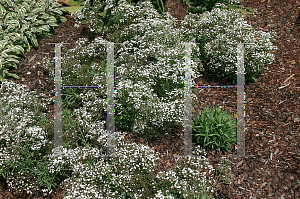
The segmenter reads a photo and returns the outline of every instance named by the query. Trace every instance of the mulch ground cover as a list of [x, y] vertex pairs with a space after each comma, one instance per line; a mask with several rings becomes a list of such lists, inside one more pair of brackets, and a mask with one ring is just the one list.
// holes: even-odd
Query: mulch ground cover
[[[275, 61], [267, 67], [257, 79], [257, 83], [246, 83], [245, 88], [245, 154], [251, 157], [237, 158], [230, 156], [237, 154], [233, 145], [230, 151], [224, 154], [213, 151], [207, 151], [207, 158], [214, 167], [221, 156], [229, 158], [232, 162], [231, 166], [234, 179], [229, 183], [218, 187], [218, 198], [300, 198], [299, 161], [300, 146], [299, 131], [300, 118], [299, 109], [300, 86], [299, 79], [299, 6], [300, 2], [295, 0], [271, 0], [267, 1], [245, 0], [242, 4], [247, 7], [256, 8], [258, 12], [255, 16], [247, 15], [246, 21], [258, 30], [262, 30], [266, 32], [275, 31], [277, 35], [275, 45], [279, 48], [275, 52]], [[21, 79], [8, 78], [9, 81], [13, 81], [19, 84], [24, 84], [28, 86], [28, 91], [35, 91], [46, 94], [50, 97], [54, 97], [54, 84], [49, 75], [38, 62], [42, 63], [44, 57], [55, 57], [50, 51], [54, 49], [54, 45], [49, 45], [45, 43], [72, 43], [64, 46], [68, 49], [75, 48], [75, 43], [79, 38], [86, 37], [91, 41], [97, 36], [90, 33], [86, 25], [74, 29], [74, 20], [67, 16], [68, 21], [60, 24], [49, 39], [43, 38], [38, 39], [39, 45], [37, 49], [32, 48], [30, 52], [26, 51], [22, 60], [18, 65], [18, 69], [13, 69], [9, 72], [19, 75]], [[130, 134], [124, 140], [133, 140], [139, 143], [147, 144], [160, 153], [160, 159], [157, 163], [156, 171], [169, 170], [175, 163], [173, 154], [183, 154], [183, 129], [179, 127], [174, 129], [170, 129], [167, 134], [158, 139], [145, 140]], [[236, 113], [236, 88], [204, 88], [197, 94], [198, 100], [192, 111], [197, 109], [202, 110], [206, 106], [218, 106], [224, 111], [228, 109], [228, 113], [235, 117]], [[165, 0], [166, 11], [179, 20], [183, 20], [187, 9], [179, 0]], [[196, 79], [196, 85], [232, 85], [211, 74], [206, 73], [200, 78]], [[15, 195], [7, 190], [4, 183], [0, 197], [5, 198], [42, 198], [41, 196]], [[62, 198], [62, 190], [58, 189], [48, 198]], [[51, 111], [47, 113], [49, 118], [53, 116], [54, 105], [48, 107]]]

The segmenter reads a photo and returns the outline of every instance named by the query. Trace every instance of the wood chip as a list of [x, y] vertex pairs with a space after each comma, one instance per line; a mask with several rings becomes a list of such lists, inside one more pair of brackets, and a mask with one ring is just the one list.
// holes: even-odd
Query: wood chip
[[243, 160], [239, 162], [236, 166], [237, 168], [241, 166], [243, 162]]
[[295, 75], [293, 73], [291, 76], [287, 78], [284, 82], [285, 83], [289, 80]]
[[268, 182], [264, 182], [260, 187], [261, 188], [265, 187], [265, 186], [267, 183]]
[[30, 62], [36, 57], [36, 53], [29, 61]]

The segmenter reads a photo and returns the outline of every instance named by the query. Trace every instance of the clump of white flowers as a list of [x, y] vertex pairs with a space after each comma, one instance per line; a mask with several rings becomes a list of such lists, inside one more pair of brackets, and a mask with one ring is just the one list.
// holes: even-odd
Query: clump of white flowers
[[261, 31], [255, 31], [253, 27], [246, 22], [240, 14], [233, 10], [228, 10], [224, 4], [217, 3], [211, 12], [205, 12], [201, 15], [195, 14], [190, 14], [185, 17], [185, 19], [181, 24], [185, 27], [191, 28], [193, 33], [192, 35], [199, 39], [203, 36], [207, 37], [207, 42], [204, 47], [206, 58], [210, 59], [207, 65], [210, 70], [232, 80], [236, 80], [237, 58], [237, 43], [245, 43], [244, 57], [245, 61], [245, 77], [246, 81], [250, 80], [264, 68], [273, 62], [274, 58], [274, 54], [272, 54], [277, 48], [271, 41], [276, 34], [274, 33], [268, 33]]

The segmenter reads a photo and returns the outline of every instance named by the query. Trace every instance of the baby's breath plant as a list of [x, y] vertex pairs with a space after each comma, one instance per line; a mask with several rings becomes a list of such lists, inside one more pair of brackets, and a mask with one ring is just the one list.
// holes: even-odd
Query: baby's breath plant
[[205, 12], [201, 15], [193, 14], [188, 14], [185, 19], [181, 24], [186, 27], [192, 29], [193, 35], [197, 40], [204, 36], [207, 37], [206, 43], [204, 49], [206, 56], [206, 58], [210, 60], [206, 63], [210, 71], [214, 72], [216, 75], [219, 74], [235, 84], [237, 63], [237, 45], [233, 43], [241, 42], [250, 44], [245, 44], [244, 56], [245, 62], [245, 81], [255, 80], [255, 76], [265, 67], [272, 63], [274, 59], [274, 55], [272, 53], [278, 48], [271, 43], [274, 36], [274, 34], [261, 31], [255, 31], [253, 27], [243, 20], [244, 16], [242, 14], [228, 8], [223, 4], [217, 3], [211, 12]]
[[216, 150], [220, 152], [222, 150], [223, 152], [228, 151], [230, 145], [233, 145], [236, 140], [236, 122], [231, 116], [227, 114], [227, 111], [223, 112], [221, 110], [219, 107], [215, 107], [211, 110], [207, 107], [205, 107], [201, 114], [193, 119], [192, 133], [193, 135], [194, 143], [201, 146], [205, 149], [209, 150], [211, 149]]
[[[131, 16], [137, 20], [124, 28], [116, 37], [110, 37], [112, 42], [123, 42], [123, 45], [115, 45], [116, 89], [116, 112], [115, 116], [116, 124], [121, 130], [128, 130], [141, 135], [157, 134], [162, 132], [166, 126], [183, 123], [184, 91], [184, 46], [181, 42], [194, 40], [190, 37], [184, 37], [183, 33], [173, 28], [175, 23], [173, 18], [168, 14], [166, 20], [161, 18], [158, 13], [154, 10], [150, 2], [140, 2], [135, 6], [129, 4], [125, 1], [120, 1], [118, 6], [113, 8], [112, 12], [112, 16], [122, 13], [122, 20], [130, 20]], [[91, 68], [101, 71], [93, 80], [92, 85], [106, 85], [105, 69], [106, 63], [101, 62], [106, 58], [106, 49], [105, 40], [97, 38], [91, 44], [87, 44], [87, 40], [81, 40], [82, 44], [77, 47], [64, 58], [67, 70], [72, 71], [65, 74], [78, 74], [78, 71], [92, 71], [84, 68]], [[191, 61], [192, 75], [195, 78], [199, 76], [199, 71], [203, 70], [201, 67], [199, 50], [196, 45], [192, 45], [193, 49], [193, 56]], [[108, 35], [110, 31], [103, 29], [102, 31]], [[90, 67], [87, 63], [95, 63]]]
[[214, 170], [207, 160], [205, 151], [199, 146], [196, 146], [192, 154], [192, 157], [187, 157], [185, 161], [180, 158], [177, 158], [175, 168], [171, 169], [167, 172], [159, 172], [156, 176], [156, 181], [153, 183], [155, 190], [162, 190], [162, 193], [165, 194], [171, 195], [177, 198], [194, 198], [206, 198], [206, 196], [211, 196], [215, 193], [216, 189], [212, 185], [215, 181], [212, 175]]
[[6, 181], [10, 190], [19, 193], [24, 191], [30, 194], [36, 191], [40, 191], [44, 190], [48, 195], [51, 191], [59, 182], [59, 173], [50, 174], [48, 167], [49, 161], [43, 158], [48, 154], [52, 147], [47, 135], [43, 126], [48, 123], [45, 114], [41, 112], [47, 109], [44, 103], [40, 103], [37, 98], [33, 93], [27, 93], [24, 91], [25, 85], [19, 85], [12, 82], [2, 82], [0, 92], [1, 96], [0, 105], [1, 108], [0, 113], [0, 138], [1, 142], [0, 163], [0, 174]]

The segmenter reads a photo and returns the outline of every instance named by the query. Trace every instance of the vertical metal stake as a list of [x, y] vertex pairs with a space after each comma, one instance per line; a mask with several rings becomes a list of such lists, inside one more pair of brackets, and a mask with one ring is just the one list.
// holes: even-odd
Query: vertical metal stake
[[185, 121], [184, 130], [184, 142], [185, 148], [184, 152], [185, 156], [191, 156], [192, 148], [192, 132], [191, 128], [192, 126], [191, 105], [191, 72], [190, 74], [191, 67], [190, 69], [191, 54], [192, 50], [191, 49], [191, 43], [186, 43], [185, 46], [185, 104], [184, 117]]
[[63, 45], [59, 43], [55, 43], [55, 102], [54, 107], [55, 105], [54, 125], [54, 154], [52, 154], [56, 157], [62, 155], [62, 148], [61, 150], [62, 144], [62, 121], [61, 94], [61, 45]]
[[114, 156], [115, 150], [115, 139], [114, 134], [115, 130], [114, 111], [114, 43], [110, 42], [109, 41], [107, 48], [107, 87], [108, 91], [107, 96], [107, 116], [106, 120], [107, 132], [107, 144], [108, 142], [107, 149], [107, 156], [110, 157]]
[[238, 43], [237, 48], [237, 99], [237, 157], [245, 157], [245, 132], [244, 127], [245, 129], [245, 123], [244, 119], [245, 115], [244, 105], [245, 99], [245, 91], [244, 93], [245, 85], [245, 81], [244, 54], [244, 44], [242, 43]]

